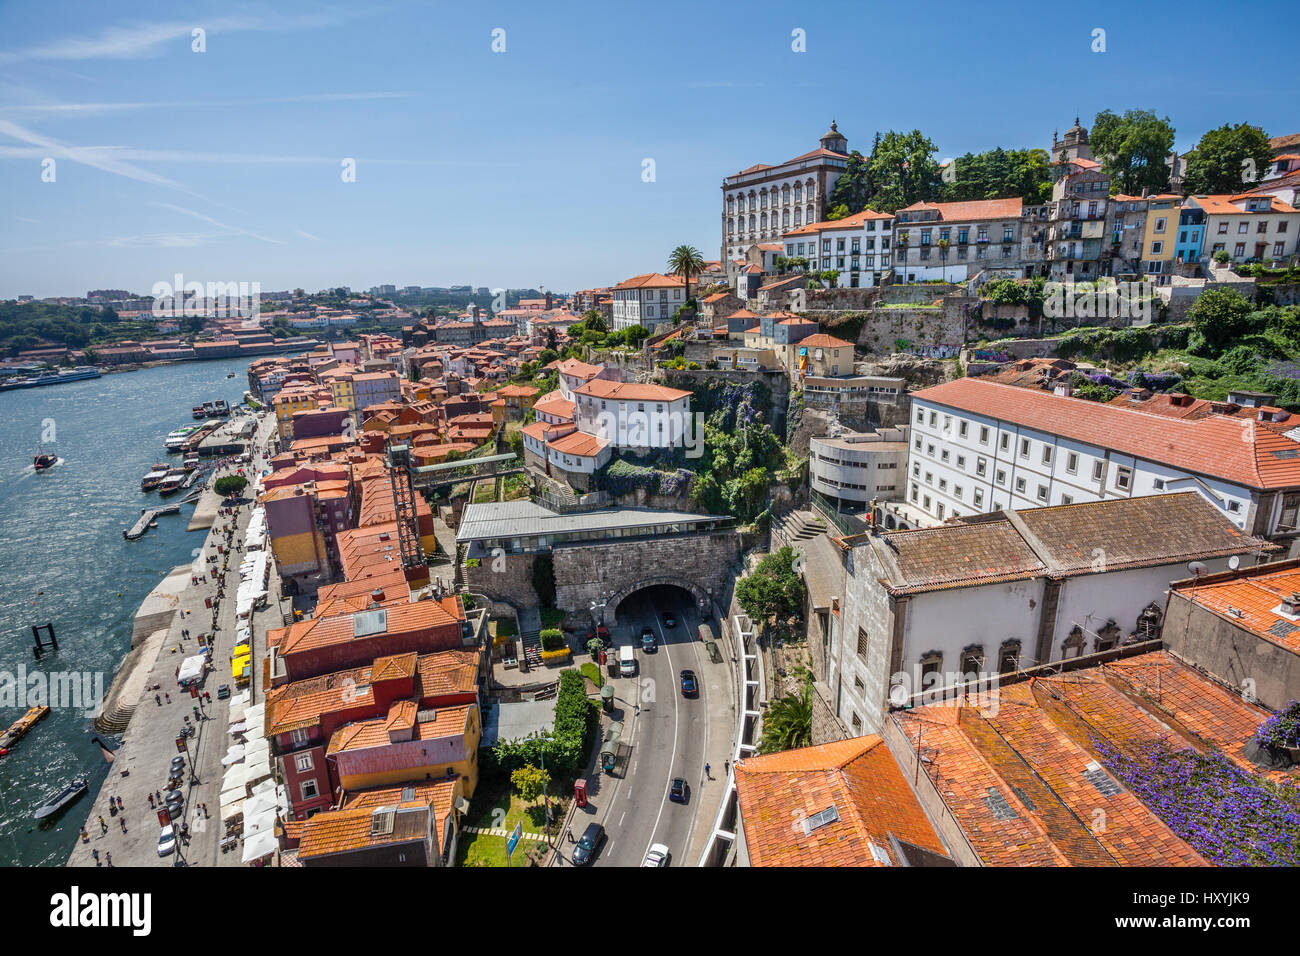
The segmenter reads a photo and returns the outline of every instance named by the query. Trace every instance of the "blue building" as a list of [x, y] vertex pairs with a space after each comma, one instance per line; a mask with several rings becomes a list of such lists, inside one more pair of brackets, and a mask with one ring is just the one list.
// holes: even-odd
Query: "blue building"
[[1202, 255], [1206, 219], [1204, 210], [1195, 206], [1184, 205], [1180, 214], [1175, 246], [1175, 261], [1181, 263], [1198, 263]]

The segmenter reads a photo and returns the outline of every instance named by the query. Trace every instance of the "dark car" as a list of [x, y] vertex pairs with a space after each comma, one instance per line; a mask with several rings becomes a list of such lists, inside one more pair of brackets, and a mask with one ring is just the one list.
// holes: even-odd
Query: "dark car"
[[657, 640], [654, 632], [649, 626], [642, 629], [641, 638], [642, 650], [645, 652], [654, 652], [657, 647]]
[[684, 804], [688, 803], [689, 797], [689, 787], [685, 779], [679, 777], [673, 779], [670, 784], [669, 797], [670, 801]]
[[684, 697], [694, 697], [698, 696], [698, 685], [695, 673], [691, 670], [687, 669], [680, 672], [680, 684], [681, 692]]
[[664, 612], [662, 616], [662, 620], [665, 627], [671, 628], [676, 626], [676, 620], [675, 615], [671, 612]]
[[573, 863], [577, 866], [585, 866], [591, 863], [606, 839], [605, 831], [600, 824], [592, 823], [586, 827], [573, 852]]

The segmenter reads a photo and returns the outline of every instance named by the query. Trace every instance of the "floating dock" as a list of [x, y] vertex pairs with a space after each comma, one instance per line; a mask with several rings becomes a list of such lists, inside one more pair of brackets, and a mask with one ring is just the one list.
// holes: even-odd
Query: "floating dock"
[[150, 525], [158, 516], [175, 514], [179, 513], [180, 507], [178, 503], [157, 508], [143, 509], [140, 519], [129, 529], [122, 532], [127, 540], [137, 540], [146, 533]]

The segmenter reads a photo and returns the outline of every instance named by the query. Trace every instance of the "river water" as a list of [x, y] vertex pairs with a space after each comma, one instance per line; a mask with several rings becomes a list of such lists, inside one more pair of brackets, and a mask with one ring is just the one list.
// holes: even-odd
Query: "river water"
[[[174, 566], [189, 562], [204, 533], [184, 531], [194, 505], [182, 505], [180, 515], [164, 516], [141, 540], [127, 542], [121, 533], [138, 518], [141, 508], [161, 500], [156, 492], [141, 493], [140, 480], [154, 461], [180, 465], [180, 455], [167, 455], [162, 442], [169, 431], [193, 422], [191, 408], [218, 398], [236, 405], [247, 386], [247, 358], [168, 365], [42, 388], [0, 392], [0, 670], [13, 678], [34, 672], [73, 672], [82, 687], [93, 688], [99, 679], [105, 694], [130, 645], [133, 618], [143, 599]], [[57, 706], [0, 760], [0, 862], [15, 865], [60, 865], [66, 861], [93, 794], [109, 771], [84, 710]], [[53, 827], [37, 828], [31, 811], [77, 777], [90, 783], [89, 794], [63, 813]], [[32, 651], [32, 624], [53, 623], [60, 650], [37, 663]], [[61, 462], [47, 472], [35, 473], [31, 461], [43, 440], [51, 440]], [[23, 714], [25, 707], [0, 704], [0, 731]]]

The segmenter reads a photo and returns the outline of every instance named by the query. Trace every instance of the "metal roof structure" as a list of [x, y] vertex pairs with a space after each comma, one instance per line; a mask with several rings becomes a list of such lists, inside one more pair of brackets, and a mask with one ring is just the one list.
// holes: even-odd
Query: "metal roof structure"
[[612, 531], [644, 528], [648, 530], [672, 525], [709, 523], [733, 520], [731, 516], [704, 514], [645, 508], [615, 508], [559, 513], [530, 501], [512, 501], [495, 503], [468, 504], [464, 509], [456, 537], [458, 543], [513, 537]]

